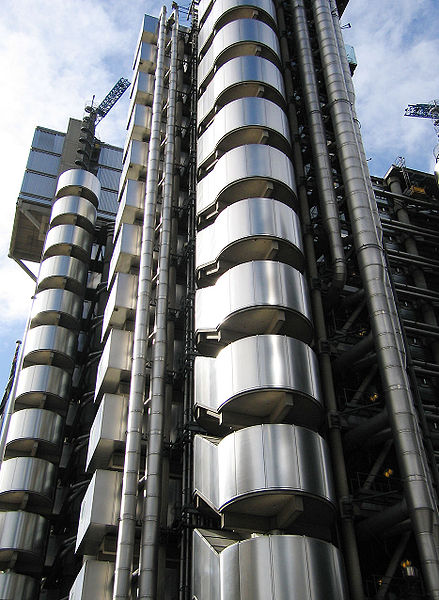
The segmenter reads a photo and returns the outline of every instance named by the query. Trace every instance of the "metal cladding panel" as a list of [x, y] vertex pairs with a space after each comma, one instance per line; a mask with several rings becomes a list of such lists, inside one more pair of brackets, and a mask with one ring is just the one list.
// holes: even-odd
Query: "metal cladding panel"
[[134, 314], [137, 302], [138, 276], [124, 273], [117, 273], [108, 299], [104, 313], [102, 329], [102, 340], [108, 335], [110, 327], [123, 328], [127, 320], [134, 320]]
[[265, 98], [255, 97], [238, 98], [225, 105], [216, 115], [212, 123], [199, 138], [197, 144], [197, 163], [200, 168], [207, 161], [211, 161], [216, 158], [216, 153], [227, 151], [234, 147], [258, 142], [267, 132], [271, 137], [269, 145], [279, 147], [284, 153], [289, 150], [290, 139], [288, 122], [285, 112], [276, 104]]
[[305, 280], [302, 274], [289, 265], [275, 261], [253, 261], [234, 266], [221, 276], [213, 286], [197, 290], [195, 300], [195, 329], [196, 333], [227, 330], [231, 339], [236, 339], [245, 335], [271, 333], [273, 328], [273, 309], [283, 312], [285, 320], [282, 325], [283, 332], [309, 343], [312, 338], [311, 311]]
[[55, 176], [57, 176], [59, 170], [60, 160], [60, 156], [53, 155], [46, 152], [42, 152], [32, 147], [26, 167], [26, 169], [33, 171], [39, 171], [39, 172]]
[[143, 182], [131, 179], [127, 179], [121, 196], [115, 224], [115, 234], [117, 236], [122, 223], [133, 224], [137, 219], [141, 219], [143, 215], [145, 191], [145, 183]]
[[48, 461], [32, 457], [18, 457], [3, 461], [0, 473], [0, 509], [5, 510], [11, 510], [25, 507], [33, 512], [44, 514], [50, 511], [55, 489], [56, 477], [56, 467]]
[[284, 392], [293, 396], [294, 419], [297, 424], [313, 427], [318, 426], [322, 405], [316, 356], [308, 345], [298, 340], [286, 336], [276, 335], [260, 335], [249, 337], [233, 342], [221, 350], [216, 358], [195, 357], [195, 405], [218, 413], [226, 409], [258, 416], [269, 420], [275, 399], [270, 392]]
[[243, 0], [239, 2], [236, 0], [216, 0], [213, 5], [211, 11], [202, 25], [198, 35], [199, 53], [202, 51], [207, 42], [209, 42], [213, 33], [218, 31], [223, 26], [234, 19], [254, 17], [268, 22], [273, 26], [277, 25], [275, 6], [271, 0]]
[[258, 144], [251, 144], [232, 149], [223, 155], [216, 164], [215, 168], [204, 177], [197, 185], [197, 216], [206, 219], [214, 215], [223, 208], [245, 198], [258, 197], [270, 195], [290, 206], [296, 206], [296, 186], [293, 166], [287, 155], [275, 148]]
[[72, 225], [57, 225], [49, 230], [47, 234], [43, 250], [43, 258], [47, 258], [51, 256], [62, 255], [73, 256], [82, 260], [87, 260], [90, 253], [92, 239], [92, 235], [83, 228]]
[[78, 225], [92, 232], [96, 221], [96, 208], [93, 203], [86, 199], [78, 196], [65, 196], [55, 201], [52, 207], [50, 221], [51, 227], [63, 224]]
[[117, 393], [121, 379], [128, 380], [131, 369], [132, 357], [133, 332], [129, 331], [113, 329], [110, 334], [105, 345], [98, 367], [95, 392], [95, 400], [100, 401], [104, 393]]
[[193, 555], [192, 566], [192, 587], [193, 597], [202, 600], [221, 600], [221, 597], [228, 598], [221, 595], [220, 581], [220, 561], [217, 551], [212, 547], [199, 530], [195, 529], [193, 533], [193, 538], [192, 551]]
[[40, 127], [35, 128], [34, 136], [32, 142], [32, 148], [37, 148], [51, 152], [61, 154], [62, 152], [65, 139], [65, 133], [56, 132], [52, 130], [48, 130]]
[[112, 282], [116, 272], [128, 273], [132, 266], [138, 266], [140, 258], [140, 254], [142, 235], [142, 227], [137, 225], [123, 224], [120, 229], [114, 248], [109, 269], [109, 282]]
[[73, 370], [77, 344], [76, 334], [70, 330], [63, 327], [51, 325], [40, 325], [28, 331], [23, 353], [23, 363], [24, 367], [34, 364], [52, 364], [69, 370]]
[[104, 394], [97, 413], [91, 428], [86, 463], [86, 470], [91, 471], [97, 468], [107, 468], [114, 452], [122, 450], [124, 447], [126, 438], [127, 418], [128, 396], [124, 395]]
[[279, 42], [276, 34], [271, 27], [265, 23], [251, 19], [238, 19], [240, 20], [230, 22], [217, 32], [208, 50], [200, 62], [198, 68], [198, 86], [202, 85], [205, 80], [213, 71], [215, 67], [219, 67], [226, 61], [239, 55], [256, 54], [262, 54], [271, 61], [281, 63]]
[[129, 118], [127, 129], [128, 130], [127, 139], [134, 139], [142, 141], [148, 140], [150, 135], [152, 119], [152, 111], [151, 107], [140, 104], [135, 104]]
[[40, 203], [42, 198], [47, 199], [49, 204], [54, 195], [56, 187], [56, 177], [41, 174], [27, 171], [25, 171], [20, 192], [20, 196], [25, 195], [29, 195], [33, 199], [37, 196]]
[[11, 512], [0, 512], [0, 569], [5, 570], [12, 567], [16, 571], [30, 574], [39, 571], [42, 566], [44, 559], [44, 551], [49, 522], [42, 516], [21, 511], [15, 511]]
[[40, 325], [61, 325], [75, 330], [79, 328], [82, 315], [82, 299], [77, 295], [67, 290], [57, 289], [49, 289], [38, 292], [32, 305], [30, 328]]
[[43, 365], [36, 365], [25, 368], [20, 371], [17, 387], [15, 404], [16, 408], [30, 407], [39, 408], [43, 407], [60, 413], [65, 415], [68, 400], [70, 395], [70, 383], [71, 377], [69, 373], [58, 367]]
[[39, 581], [30, 577], [20, 574], [12, 572], [2, 572], [0, 575], [0, 597], [3, 600], [34, 600], [37, 596], [39, 588]]
[[77, 535], [76, 552], [83, 554], [96, 554], [106, 534], [116, 534], [120, 513], [120, 500], [122, 481], [122, 473], [114, 471], [96, 470], [92, 478], [82, 501]]
[[123, 183], [127, 178], [136, 179], [140, 177], [145, 177], [148, 158], [148, 153], [149, 145], [147, 142], [136, 140], [135, 139], [130, 141], [124, 160], [122, 172], [120, 179]]
[[138, 48], [133, 67], [134, 72], [138, 70], [148, 73], [154, 73], [156, 68], [157, 56], [157, 45], [146, 42], [141, 42]]
[[62, 173], [59, 178], [56, 190], [56, 198], [69, 195], [74, 195], [83, 197], [89, 200], [97, 206], [101, 189], [101, 185], [97, 177], [90, 172], [80, 169], [72, 169]]
[[[197, 493], [218, 512], [229, 510], [269, 516], [275, 515], [286, 505], [288, 495], [311, 496], [332, 504], [335, 502], [330, 466], [330, 457], [324, 440], [316, 433], [305, 428], [284, 424], [271, 424], [245, 428], [227, 436], [221, 440], [207, 437], [197, 436], [194, 448], [194, 487]], [[276, 502], [275, 496], [268, 507], [266, 497], [274, 494], [274, 492], [282, 492], [286, 498]], [[308, 515], [311, 521], [325, 520], [328, 511], [324, 510], [321, 514]], [[237, 506], [240, 501], [242, 505], [241, 511]]]
[[10, 457], [28, 455], [35, 452], [34, 444], [38, 441], [38, 447], [36, 454], [41, 458], [46, 458], [56, 462], [59, 458], [60, 447], [62, 442], [63, 424], [63, 420], [61, 416], [51, 411], [40, 409], [29, 408], [21, 410], [12, 414], [6, 442], [6, 456]]
[[219, 68], [204, 92], [198, 100], [197, 111], [197, 120], [199, 126], [204, 124], [209, 117], [213, 115], [214, 110], [235, 99], [243, 97], [263, 95], [282, 105], [285, 103], [285, 93], [283, 79], [281, 72], [273, 63], [263, 57], [253, 56], [240, 56], [230, 60]]
[[84, 563], [70, 591], [69, 600], [89, 600], [93, 599], [106, 600], [111, 600], [113, 588], [114, 564], [110, 562], [88, 559]]
[[122, 166], [122, 153], [120, 148], [114, 147], [104, 144], [101, 147], [99, 155], [99, 165], [121, 170]]
[[[288, 206], [276, 200], [267, 198], [253, 198], [240, 201], [224, 209], [218, 216], [213, 224], [198, 232], [196, 240], [196, 270], [204, 270], [199, 276], [204, 275], [210, 265], [214, 275], [217, 276], [235, 264], [247, 261], [268, 258], [275, 258], [302, 271], [304, 262], [300, 223], [297, 214]], [[216, 263], [215, 270], [211, 267]]]
[[152, 104], [155, 80], [154, 75], [142, 72], [138, 72], [134, 83], [132, 87], [131, 94], [131, 100], [129, 112], [131, 111], [136, 103], [150, 105]]
[[58, 288], [70, 290], [80, 295], [84, 293], [87, 276], [87, 265], [82, 261], [72, 257], [64, 256], [56, 256], [45, 259], [41, 263], [38, 278], [38, 291], [50, 288]]

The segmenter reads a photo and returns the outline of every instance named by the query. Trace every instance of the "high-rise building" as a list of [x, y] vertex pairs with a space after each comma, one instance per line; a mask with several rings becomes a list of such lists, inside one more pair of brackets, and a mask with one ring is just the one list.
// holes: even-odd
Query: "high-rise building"
[[[49, 155], [28, 165], [32, 177], [49, 177], [51, 187], [25, 187], [17, 218], [36, 229], [29, 238], [17, 221], [10, 252], [19, 261], [41, 258], [29, 326], [18, 363], [16, 382], [2, 413], [0, 488], [0, 597], [51, 600], [138, 599], [173, 600], [342, 600], [439, 598], [438, 463], [438, 241], [439, 189], [433, 176], [407, 168], [403, 162], [391, 166], [384, 179], [370, 178], [356, 117], [352, 79], [356, 55], [345, 49], [338, 20], [346, 4], [333, 0], [203, 0], [191, 6], [192, 27], [180, 27], [177, 6], [157, 19], [145, 16], [136, 50], [127, 137], [120, 169], [115, 150], [93, 142], [84, 161], [84, 121], [74, 142], [62, 151], [56, 132], [39, 129], [36, 136], [55, 135], [52, 147], [33, 145]], [[117, 214], [112, 218], [108, 201], [120, 170]]]

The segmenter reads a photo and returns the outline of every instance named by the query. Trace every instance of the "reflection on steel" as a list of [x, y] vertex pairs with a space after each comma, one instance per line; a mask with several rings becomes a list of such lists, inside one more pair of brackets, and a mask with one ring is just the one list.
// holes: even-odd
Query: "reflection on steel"
[[80, 321], [82, 314], [83, 300], [76, 294], [67, 290], [57, 289], [47, 289], [39, 292], [36, 296], [32, 307], [30, 327], [32, 328], [41, 325], [58, 325], [75, 330], [79, 329]]
[[53, 325], [41, 325], [30, 330], [26, 342], [23, 352], [23, 363], [25, 367], [34, 364], [44, 364], [58, 366], [63, 368], [69, 371], [73, 370], [76, 350], [76, 334], [69, 329]]
[[53, 256], [41, 262], [38, 280], [37, 289], [42, 290], [52, 288], [60, 288], [69, 290], [80, 295], [84, 293], [87, 275], [87, 266], [83, 261], [67, 256]]
[[87, 199], [76, 196], [65, 196], [60, 198], [53, 204], [50, 222], [51, 227], [63, 224], [78, 225], [89, 231], [93, 231], [96, 220], [96, 208], [94, 204]]
[[47, 258], [52, 256], [63, 255], [72, 256], [86, 261], [90, 252], [92, 237], [90, 233], [81, 227], [70, 225], [55, 225], [48, 231], [43, 251], [43, 258]]
[[21, 511], [14, 511], [12, 512], [0, 512], [0, 568], [2, 571], [10, 568], [27, 574], [38, 573], [41, 568], [44, 561], [44, 548], [49, 525], [49, 521], [43, 517], [38, 515]]
[[11, 418], [6, 444], [6, 457], [23, 456], [29, 456], [33, 454], [39, 457], [56, 462], [59, 460], [59, 451], [62, 440], [63, 424], [63, 420], [60, 415], [48, 410], [28, 408], [14, 413]]
[[56, 476], [56, 467], [48, 461], [32, 457], [17, 457], [4, 461], [0, 473], [0, 510], [11, 510], [24, 509], [41, 514], [49, 514], [55, 490]]
[[0, 597], [4, 600], [16, 600], [20, 597], [20, 600], [33, 600], [36, 596], [38, 592], [39, 584], [38, 580], [28, 576], [11, 572], [0, 572]]
[[27, 407], [40, 408], [46, 408], [62, 414], [65, 412], [67, 403], [69, 399], [70, 385], [70, 377], [69, 373], [62, 369], [57, 367], [44, 365], [36, 365], [25, 368], [21, 371], [16, 393], [16, 408], [23, 408]]
[[89, 172], [81, 169], [74, 169], [63, 172], [59, 177], [56, 192], [56, 198], [72, 195], [83, 197], [91, 201], [96, 207], [99, 198], [101, 187], [100, 183], [96, 176]]

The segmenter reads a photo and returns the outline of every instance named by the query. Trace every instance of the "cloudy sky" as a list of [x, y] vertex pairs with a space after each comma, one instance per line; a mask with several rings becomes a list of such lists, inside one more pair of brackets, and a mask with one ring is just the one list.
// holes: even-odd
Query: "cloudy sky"
[[[0, 146], [3, 190], [3, 210], [0, 229], [0, 395], [5, 386], [16, 339], [21, 339], [33, 288], [32, 282], [7, 255], [15, 206], [35, 126], [39, 125], [65, 132], [69, 116], [81, 118], [84, 106], [94, 95], [99, 102], [121, 76], [130, 78], [132, 58], [143, 13], [158, 14], [159, 3], [149, 0], [3, 0], [0, 24], [0, 62], [3, 78], [0, 114], [2, 138]], [[352, 26], [344, 30], [346, 42], [354, 46], [359, 64], [354, 79], [357, 95], [357, 110], [361, 123], [371, 173], [381, 177], [397, 156], [404, 156], [408, 166], [421, 170], [431, 171], [433, 167], [432, 149], [437, 141], [431, 121], [402, 117], [408, 103], [423, 103], [439, 96], [439, 78], [436, 59], [439, 39], [439, 13], [436, 0], [351, 0], [341, 22]], [[123, 146], [128, 99], [128, 93], [99, 125], [97, 133], [101, 140]]]

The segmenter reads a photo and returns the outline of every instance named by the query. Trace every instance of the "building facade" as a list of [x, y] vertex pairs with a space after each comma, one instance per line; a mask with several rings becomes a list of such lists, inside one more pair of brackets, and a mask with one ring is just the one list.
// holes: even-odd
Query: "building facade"
[[15, 226], [10, 252], [17, 260], [28, 260], [26, 241], [41, 262], [16, 381], [3, 412], [0, 481], [0, 597], [54, 600], [126, 599], [209, 600], [439, 598], [437, 377], [439, 373], [437, 249], [438, 187], [434, 177], [394, 164], [383, 179], [370, 178], [356, 116], [351, 71], [338, 21], [344, 5], [333, 0], [203, 0], [191, 7], [192, 26], [179, 26], [178, 6], [156, 19], [145, 15], [135, 56], [127, 141], [123, 151], [116, 216], [108, 208], [111, 175], [99, 169], [101, 145], [88, 171], [66, 162], [52, 169], [52, 188], [35, 237], [23, 238]]

